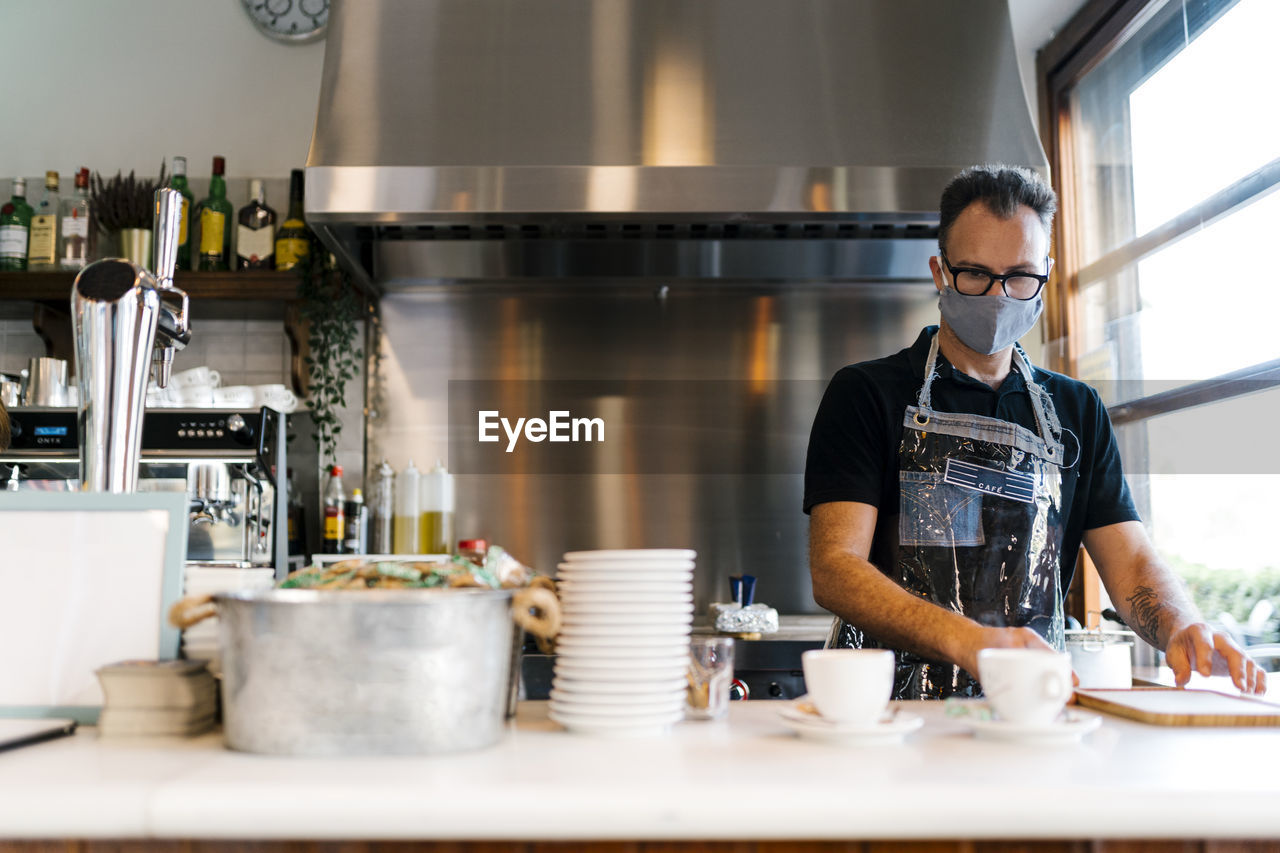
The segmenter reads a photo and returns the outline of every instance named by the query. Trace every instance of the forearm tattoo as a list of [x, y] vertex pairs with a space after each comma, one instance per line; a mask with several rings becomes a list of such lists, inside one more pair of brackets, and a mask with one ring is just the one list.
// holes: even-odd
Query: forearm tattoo
[[1159, 598], [1155, 590], [1148, 586], [1143, 585], [1135, 588], [1132, 594], [1125, 599], [1130, 607], [1130, 626], [1147, 642], [1159, 649], [1160, 613], [1161, 606]]

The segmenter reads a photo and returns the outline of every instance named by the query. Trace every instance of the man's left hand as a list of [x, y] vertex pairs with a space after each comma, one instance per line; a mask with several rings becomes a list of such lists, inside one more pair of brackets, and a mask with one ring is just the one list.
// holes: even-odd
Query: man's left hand
[[1194, 671], [1204, 676], [1229, 674], [1236, 687], [1244, 693], [1261, 694], [1266, 691], [1266, 673], [1225, 633], [1213, 630], [1207, 623], [1197, 622], [1186, 626], [1170, 636], [1166, 651], [1166, 661], [1173, 671], [1178, 688], [1185, 686]]

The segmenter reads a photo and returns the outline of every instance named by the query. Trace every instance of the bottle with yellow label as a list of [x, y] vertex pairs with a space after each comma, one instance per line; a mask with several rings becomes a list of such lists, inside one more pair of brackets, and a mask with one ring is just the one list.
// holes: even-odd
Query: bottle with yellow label
[[275, 268], [280, 271], [294, 268], [309, 252], [309, 236], [304, 218], [304, 170], [294, 169], [291, 173], [289, 204], [287, 217], [276, 232], [275, 243]]
[[231, 221], [233, 209], [226, 196], [225, 171], [225, 157], [215, 156], [213, 160], [213, 172], [210, 182], [209, 195], [199, 204], [200, 240], [199, 270], [208, 271], [225, 271], [230, 269], [231, 257]]
[[49, 170], [46, 174], [45, 188], [43, 195], [34, 207], [31, 222], [28, 255], [28, 269], [45, 270], [55, 269], [57, 265], [60, 228], [59, 217], [60, 202], [59, 193], [59, 172]]
[[181, 193], [182, 199], [177, 258], [178, 270], [192, 270], [190, 234], [190, 217], [193, 195], [189, 187], [187, 176], [187, 161], [185, 157], [175, 156], [172, 161], [172, 175], [169, 186]]

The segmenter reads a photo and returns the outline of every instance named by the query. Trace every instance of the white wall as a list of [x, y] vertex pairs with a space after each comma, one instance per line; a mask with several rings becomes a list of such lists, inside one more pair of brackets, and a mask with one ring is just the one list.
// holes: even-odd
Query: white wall
[[316, 112], [324, 42], [300, 46], [279, 44], [258, 33], [238, 0], [0, 0], [0, 51], [6, 71], [0, 97], [3, 132], [0, 147], [0, 176], [37, 176], [52, 168], [66, 177], [83, 165], [107, 175], [119, 169], [155, 175], [162, 159], [179, 153], [188, 157], [190, 174], [208, 176], [213, 154], [226, 156], [229, 176], [282, 177], [305, 163]]

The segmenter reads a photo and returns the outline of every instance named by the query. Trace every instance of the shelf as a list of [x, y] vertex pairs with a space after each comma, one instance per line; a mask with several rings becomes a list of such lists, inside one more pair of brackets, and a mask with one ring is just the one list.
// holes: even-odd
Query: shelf
[[[291, 271], [201, 272], [179, 271], [175, 277], [175, 286], [188, 294], [194, 305], [225, 301], [258, 303], [282, 320], [291, 351], [291, 386], [299, 396], [306, 396], [306, 372], [304, 362], [307, 351], [307, 323], [301, 316], [297, 294], [298, 276]], [[32, 327], [45, 343], [46, 355], [71, 361], [73, 357], [70, 315], [70, 295], [76, 273], [72, 271], [0, 271], [0, 302], [34, 302]], [[194, 306], [191, 313], [198, 317], [200, 313]]]
[[[188, 293], [192, 300], [235, 300], [281, 302], [290, 302], [297, 298], [297, 275], [291, 271], [198, 272], [179, 271], [175, 278], [175, 286]], [[9, 272], [0, 272], [0, 300], [63, 301], [68, 300], [75, 273], [70, 271], [31, 271]]]

